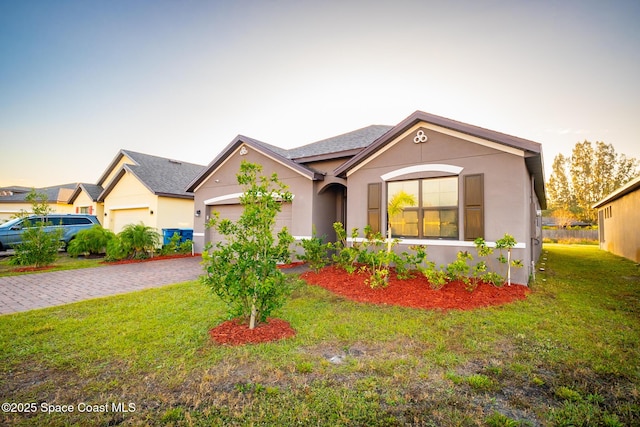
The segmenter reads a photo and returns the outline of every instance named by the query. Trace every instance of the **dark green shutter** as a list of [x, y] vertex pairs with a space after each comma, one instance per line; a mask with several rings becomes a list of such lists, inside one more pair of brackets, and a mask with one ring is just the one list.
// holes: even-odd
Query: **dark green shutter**
[[464, 178], [464, 239], [472, 241], [479, 237], [484, 238], [484, 195], [483, 174], [465, 175]]
[[381, 183], [369, 183], [368, 186], [367, 211], [367, 223], [371, 228], [374, 233], [380, 232], [381, 228]]

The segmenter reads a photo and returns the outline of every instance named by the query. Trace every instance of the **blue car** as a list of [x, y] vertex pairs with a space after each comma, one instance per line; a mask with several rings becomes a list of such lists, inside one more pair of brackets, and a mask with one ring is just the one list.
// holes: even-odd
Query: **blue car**
[[53, 232], [62, 228], [62, 235], [61, 240], [65, 248], [79, 231], [90, 228], [99, 223], [97, 217], [92, 215], [78, 214], [51, 214], [44, 217], [33, 215], [26, 217], [13, 219], [0, 225], [0, 252], [15, 247], [22, 243], [22, 234], [27, 228], [32, 227], [38, 223], [44, 222], [44, 228], [45, 232]]

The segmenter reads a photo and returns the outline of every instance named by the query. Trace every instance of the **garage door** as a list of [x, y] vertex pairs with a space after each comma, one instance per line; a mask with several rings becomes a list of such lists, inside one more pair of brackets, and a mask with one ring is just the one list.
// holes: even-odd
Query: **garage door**
[[113, 210], [111, 211], [112, 225], [112, 229], [115, 233], [119, 233], [126, 225], [131, 224], [137, 224], [142, 221], [144, 222], [146, 218], [147, 219], [149, 212], [148, 208], [144, 208], [140, 209], [125, 209]]
[[[209, 206], [210, 214], [215, 211], [220, 212], [220, 219], [228, 219], [235, 222], [239, 219], [243, 212], [243, 206], [239, 204], [233, 205], [223, 205]], [[283, 227], [287, 227], [291, 232], [292, 216], [292, 203], [285, 203], [281, 205], [281, 211], [276, 218], [275, 233], [279, 232]], [[208, 232], [207, 241], [214, 243], [222, 240], [222, 236], [214, 229], [209, 229]]]

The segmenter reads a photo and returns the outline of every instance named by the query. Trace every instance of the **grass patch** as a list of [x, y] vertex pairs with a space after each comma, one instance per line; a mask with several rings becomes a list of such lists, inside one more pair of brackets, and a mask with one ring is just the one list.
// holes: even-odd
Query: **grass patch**
[[[0, 317], [0, 398], [5, 402], [38, 404], [36, 413], [0, 413], [1, 425], [320, 425], [325, 426], [468, 425], [639, 425], [640, 417], [640, 273], [634, 263], [589, 246], [545, 245], [545, 272], [538, 275], [527, 300], [500, 307], [468, 311], [430, 311], [353, 303], [317, 287], [299, 283], [290, 301], [275, 315], [290, 322], [298, 335], [280, 342], [240, 347], [216, 346], [209, 341], [207, 331], [224, 320], [224, 307], [197, 281], [128, 294]], [[42, 413], [41, 404], [76, 406], [74, 413]], [[79, 404], [106, 405], [110, 411], [80, 412]], [[131, 402], [135, 411], [122, 411]]]
[[[103, 265], [101, 263], [105, 258], [87, 258], [81, 257], [73, 258], [64, 253], [60, 253], [56, 261], [45, 271], [53, 271], [96, 267]], [[10, 256], [0, 257], [0, 277], [25, 274], [36, 274], [37, 272], [30, 271], [24, 272], [17, 272], [13, 270], [24, 267], [22, 266], [9, 265]]]

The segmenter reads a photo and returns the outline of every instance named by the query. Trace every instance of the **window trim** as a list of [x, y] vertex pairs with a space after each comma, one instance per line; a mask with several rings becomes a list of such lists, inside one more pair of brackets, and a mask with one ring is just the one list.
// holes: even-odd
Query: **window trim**
[[[417, 206], [408, 207], [404, 210], [411, 211], [417, 211], [418, 215], [418, 236], [405, 236], [392, 234], [392, 238], [407, 239], [416, 239], [421, 241], [428, 240], [439, 240], [458, 241], [460, 238], [460, 175], [444, 175], [425, 178], [419, 178], [389, 181], [385, 181], [386, 187], [385, 189], [386, 197], [384, 208], [388, 223], [391, 219], [388, 213], [388, 206], [390, 194], [389, 189], [390, 184], [405, 182], [418, 182], [418, 187], [417, 191], [418, 195]], [[422, 183], [425, 181], [447, 179], [455, 179], [456, 183], [456, 205], [438, 206], [434, 207], [430, 206], [423, 206], [423, 192]], [[455, 213], [456, 229], [456, 235], [451, 237], [447, 236], [424, 236], [424, 213], [428, 211], [431, 212], [437, 212], [450, 211]]]

